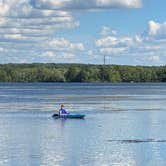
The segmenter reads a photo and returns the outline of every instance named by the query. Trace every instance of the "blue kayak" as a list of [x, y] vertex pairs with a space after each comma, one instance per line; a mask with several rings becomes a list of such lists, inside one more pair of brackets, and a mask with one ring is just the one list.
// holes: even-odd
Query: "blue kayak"
[[52, 117], [58, 119], [58, 118], [71, 119], [84, 119], [85, 115], [81, 114], [71, 114], [60, 116], [60, 115], [56, 113], [52, 115]]

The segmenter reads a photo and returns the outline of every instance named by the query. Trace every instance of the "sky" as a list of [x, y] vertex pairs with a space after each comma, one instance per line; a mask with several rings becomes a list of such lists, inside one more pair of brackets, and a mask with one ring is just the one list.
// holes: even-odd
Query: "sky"
[[75, 63], [98, 64], [103, 64], [103, 58], [105, 55], [107, 64], [134, 65], [165, 65], [166, 61], [166, 14], [165, 10], [166, 4], [166, 0], [0, 0], [0, 64], [9, 63]]

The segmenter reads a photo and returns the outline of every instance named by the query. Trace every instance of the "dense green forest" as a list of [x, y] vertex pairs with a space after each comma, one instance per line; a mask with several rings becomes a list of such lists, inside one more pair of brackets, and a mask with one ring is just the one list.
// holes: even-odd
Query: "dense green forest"
[[53, 63], [45, 64], [41, 64], [35, 63], [37, 64], [6, 64], [0, 65], [0, 82], [166, 82], [166, 66], [161, 66], [157, 67], [153, 66], [152, 67], [140, 66], [106, 65], [96, 65], [74, 64], [51, 64]]

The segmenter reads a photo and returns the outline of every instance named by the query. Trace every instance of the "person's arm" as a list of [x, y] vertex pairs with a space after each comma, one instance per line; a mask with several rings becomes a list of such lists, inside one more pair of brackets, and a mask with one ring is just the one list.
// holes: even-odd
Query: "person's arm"
[[61, 109], [60, 108], [58, 112], [60, 116], [61, 113]]

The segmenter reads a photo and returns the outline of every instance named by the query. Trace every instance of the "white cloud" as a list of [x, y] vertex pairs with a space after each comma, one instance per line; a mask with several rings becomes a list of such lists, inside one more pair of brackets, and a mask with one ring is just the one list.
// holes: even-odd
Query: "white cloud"
[[101, 29], [100, 35], [101, 34], [103, 36], [112, 35], [116, 35], [118, 33], [116, 31], [109, 27], [105, 26], [104, 25]]
[[[79, 22], [75, 20], [71, 12], [68, 11], [54, 10], [37, 9], [32, 5], [33, 1], [25, 0], [5, 0], [0, 3], [0, 44], [2, 48], [1, 51], [5, 53], [1, 55], [1, 60], [4, 59], [8, 62], [12, 62], [24, 56], [27, 56], [27, 58], [24, 57], [24, 61], [26, 58], [28, 62], [31, 60], [35, 59], [36, 56], [40, 55], [45, 48], [43, 45], [51, 38], [53, 34], [59, 30], [66, 29], [74, 28], [79, 26]], [[70, 50], [84, 50], [83, 45], [80, 43], [70, 43]], [[47, 52], [46, 56], [53, 56], [51, 52]], [[50, 45], [49, 49], [53, 49]], [[65, 51], [67, 51], [65, 47]], [[54, 55], [55, 57], [55, 52]]]
[[154, 61], [159, 61], [160, 59], [160, 57], [156, 55], [152, 55], [154, 56], [150, 56], [149, 59], [149, 60]]
[[9, 11], [9, 6], [6, 4], [0, 4], [0, 15], [3, 16]]
[[83, 43], [72, 42], [63, 38], [52, 38], [54, 39], [47, 40], [43, 42], [41, 46], [39, 44], [39, 48], [41, 48], [40, 53], [41, 51], [41, 57], [44, 57], [50, 59], [54, 59], [58, 60], [59, 59], [63, 59], [67, 60], [68, 59], [70, 60], [76, 57], [76, 55], [80, 55], [80, 52], [82, 52], [86, 49], [85, 48], [83, 44]]
[[116, 37], [108, 36], [97, 40], [96, 43], [97, 46], [100, 47], [110, 47], [108, 46], [113, 47], [118, 47], [116, 46], [121, 47], [125, 47], [133, 44], [133, 39], [129, 37]]
[[[20, 58], [23, 55], [33, 59], [36, 55], [45, 52], [45, 56], [52, 57], [56, 55], [60, 55], [63, 57], [74, 57], [75, 53], [82, 52], [86, 50], [83, 44], [79, 42], [74, 43], [63, 38], [57, 39], [51, 39], [54, 33], [59, 30], [66, 29], [74, 28], [79, 26], [79, 22], [74, 19], [72, 9], [86, 9], [113, 8], [133, 8], [141, 6], [141, 0], [84, 0], [3, 0], [0, 4], [0, 42], [2, 49], [6, 50], [6, 56], [4, 53], [4, 57], [8, 60], [11, 58], [6, 58], [7, 55], [8, 57], [15, 56], [19, 57], [19, 58], [14, 58], [15, 60]], [[109, 33], [116, 34], [113, 30], [106, 27], [103, 30], [103, 35], [105, 32], [105, 35]], [[31, 56], [28, 55], [31, 54]]]
[[162, 38], [166, 38], [166, 22], [162, 23], [158, 23], [153, 21], [149, 21], [148, 29], [147, 33], [148, 31], [147, 35], [150, 37]]
[[[67, 40], [63, 38], [58, 38], [60, 39], [55, 39], [49, 40], [46, 42], [46, 44], [48, 47], [49, 48], [60, 51], [65, 51], [63, 50], [68, 51], [83, 51], [85, 49], [83, 43], [73, 43], [68, 40]], [[45, 43], [44, 43], [43, 48], [45, 44]]]
[[75, 54], [69, 53], [64, 53], [62, 54], [64, 59], [73, 59], [75, 56]]
[[[85, 53], [85, 51], [88, 55], [93, 53], [87, 51], [83, 43], [79, 42], [73, 42], [63, 38], [58, 38], [53, 37], [57, 31], [61, 31], [63, 29], [69, 29], [74, 28], [79, 26], [79, 21], [75, 20], [73, 10], [82, 10], [91, 11], [91, 9], [118, 8], [136, 8], [141, 6], [141, 0], [80, 0], [3, 0], [0, 4], [0, 44], [1, 46], [0, 51], [5, 53], [1, 55], [1, 59], [7, 62], [13, 62], [19, 60], [21, 63], [21, 57], [25, 61], [30, 62], [37, 59], [41, 55], [48, 57], [60, 57], [71, 59], [75, 57], [76, 55]], [[116, 35], [116, 30], [115, 32], [112, 28], [104, 26], [101, 33], [103, 36], [110, 35]], [[112, 45], [116, 45], [119, 40], [115, 38], [115, 41], [112, 41]], [[104, 41], [98, 41], [98, 45], [102, 47]], [[114, 40], [112, 36], [112, 39], [108, 38], [106, 42], [110, 43], [110, 40]]]
[[82, 9], [88, 9], [111, 8], [137, 8], [141, 6], [141, 0], [87, 0], [89, 1], [83, 0], [59, 0], [61, 1], [53, 0], [35, 0], [34, 4], [36, 8], [54, 9], [58, 10], [57, 9], [61, 10], [64, 9], [77, 9], [75, 10]]
[[4, 38], [9, 39], [25, 39], [25, 37], [21, 34], [4, 34]]
[[48, 51], [46, 52], [45, 53], [44, 51], [43, 56], [48, 57], [52, 57], [50, 58], [55, 57], [57, 56], [54, 52]]
[[114, 54], [112, 55], [119, 54], [125, 52], [128, 48], [129, 47], [125, 47], [113, 48], [109, 47], [111, 48], [102, 48], [100, 49], [100, 53], [107, 55], [108, 55], [112, 54], [110, 55]]
[[[71, 13], [66, 11], [62, 11], [58, 10], [59, 11], [37, 9], [32, 6], [29, 0], [11, 0], [9, 1], [4, 1], [4, 3], [0, 5], [0, 21], [1, 29], [10, 28], [17, 28], [18, 30], [22, 30], [25, 28], [34, 29], [38, 30], [38, 28], [40, 28], [40, 32], [42, 35], [42, 30], [44, 30], [48, 28], [53, 32], [59, 28], [71, 28], [75, 27], [79, 25], [77, 21], [75, 21]], [[7, 30], [6, 33], [8, 32]]]
[[66, 52], [58, 52], [58, 53], [51, 51], [47, 51], [43, 53], [42, 52], [41, 57], [45, 57], [49, 59], [56, 59], [54, 58], [59, 59], [73, 59], [76, 55], [74, 53]]
[[98, 47], [102, 47], [102, 46], [106, 47], [110, 45], [115, 45], [117, 41], [117, 38], [116, 37], [109, 36], [96, 40], [96, 44]]
[[165, 55], [166, 57], [166, 46], [165, 48], [166, 42], [166, 22], [162, 23], [158, 23], [153, 21], [149, 21], [147, 30], [140, 34], [141, 35], [136, 34], [136, 35], [131, 37], [127, 36], [120, 36], [116, 35], [116, 37], [114, 36], [106, 36], [99, 39], [95, 41], [96, 47], [97, 47], [99, 52], [102, 54], [110, 56], [117, 55], [122, 56], [126, 56], [131, 58], [142, 59], [153, 62], [161, 62], [161, 60]]

